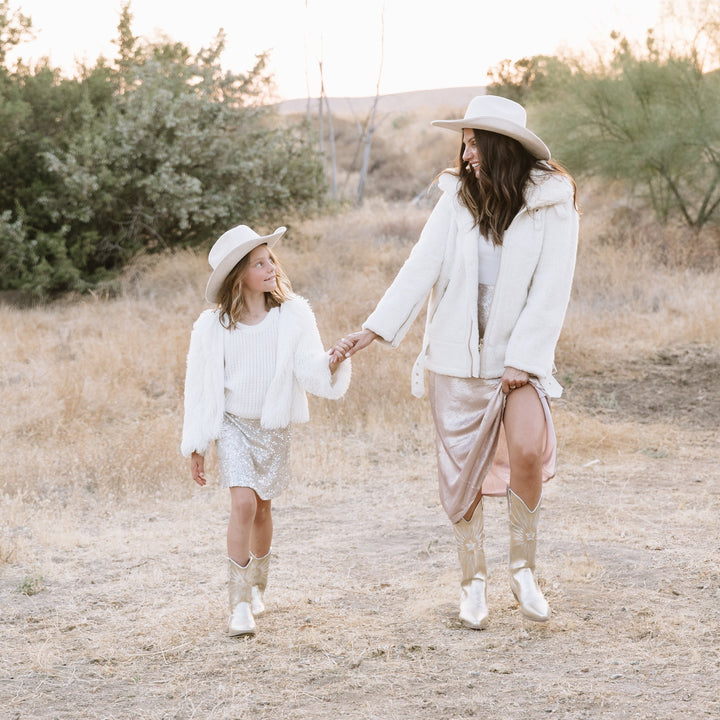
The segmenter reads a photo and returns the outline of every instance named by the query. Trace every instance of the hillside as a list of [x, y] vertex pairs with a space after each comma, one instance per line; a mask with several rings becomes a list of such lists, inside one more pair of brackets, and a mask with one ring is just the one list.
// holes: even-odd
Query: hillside
[[[452, 108], [465, 108], [470, 100], [477, 95], [485, 94], [485, 86], [446, 88], [381, 95], [378, 104], [378, 112], [383, 113], [402, 113], [421, 110]], [[367, 97], [328, 97], [329, 103], [333, 114], [354, 116], [367, 113], [371, 108], [375, 98], [370, 96]], [[308, 101], [306, 97], [281, 102], [277, 107], [280, 114], [300, 114], [306, 111]], [[318, 99], [314, 98], [310, 100], [316, 108]]]

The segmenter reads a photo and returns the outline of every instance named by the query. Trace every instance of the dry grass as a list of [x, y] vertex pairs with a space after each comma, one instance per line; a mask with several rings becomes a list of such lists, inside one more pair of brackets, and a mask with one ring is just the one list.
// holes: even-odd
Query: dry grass
[[[539, 559], [540, 575], [555, 615], [547, 626], [523, 623], [508, 589], [505, 573], [507, 532], [502, 500], [486, 503], [491, 616], [486, 632], [465, 631], [456, 620], [458, 574], [450, 530], [437, 501], [431, 425], [427, 403], [410, 397], [410, 368], [421, 339], [421, 321], [397, 351], [373, 347], [354, 362], [352, 388], [341, 403], [311, 399], [312, 423], [294, 429], [294, 482], [275, 504], [275, 558], [268, 593], [269, 611], [253, 641], [225, 638], [224, 537], [228, 498], [215, 484], [201, 491], [191, 482], [179, 446], [184, 361], [191, 325], [203, 305], [206, 260], [191, 253], [142, 260], [126, 274], [120, 298], [87, 298], [34, 310], [0, 309], [2, 416], [0, 562], [3, 604], [0, 650], [0, 707], [7, 718], [267, 719], [504, 717], [637, 718], [716, 717], [720, 587], [715, 526], [719, 508], [717, 427], [702, 420], [716, 408], [720, 344], [720, 272], [657, 264], [647, 243], [612, 242], [605, 236], [610, 200], [589, 197], [586, 203], [576, 286], [557, 360], [568, 392], [553, 411], [562, 450], [559, 476], [547, 486]], [[416, 240], [428, 209], [373, 201], [363, 209], [296, 223], [279, 253], [297, 289], [312, 301], [326, 342], [360, 325]], [[642, 382], [660, 355], [686, 364], [666, 362], [667, 384]], [[687, 414], [670, 393], [681, 386], [691, 400]], [[709, 387], [704, 401], [693, 395], [697, 382]]]

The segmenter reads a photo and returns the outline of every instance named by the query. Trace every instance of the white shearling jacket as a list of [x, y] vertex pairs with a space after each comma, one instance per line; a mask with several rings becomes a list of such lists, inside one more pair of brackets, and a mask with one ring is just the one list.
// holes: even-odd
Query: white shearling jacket
[[[332, 375], [329, 368], [329, 357], [323, 346], [314, 315], [306, 299], [296, 295], [279, 306], [279, 333], [275, 373], [262, 408], [261, 425], [266, 428], [282, 428], [293, 422], [305, 422], [310, 419], [306, 391], [319, 396], [334, 399], [342, 397], [349, 387], [351, 376], [351, 363], [346, 359]], [[220, 324], [219, 310], [204, 310], [193, 326], [187, 360], [184, 401], [184, 418], [181, 447], [182, 454], [187, 458], [194, 452], [204, 455], [212, 441], [219, 437], [224, 415], [225, 394], [224, 371], [224, 333], [230, 332]]]
[[395, 279], [363, 326], [394, 347], [400, 343], [430, 294], [423, 347], [412, 372], [412, 393], [419, 398], [424, 394], [424, 368], [440, 374], [461, 377], [500, 378], [507, 366], [535, 375], [550, 397], [559, 397], [563, 389], [553, 377], [555, 348], [559, 337], [571, 291], [578, 240], [578, 214], [575, 208], [572, 183], [566, 176], [534, 170], [525, 193], [525, 203], [504, 234], [499, 269], [484, 337], [480, 344], [477, 305], [479, 228], [473, 226], [472, 214], [459, 202], [457, 177], [447, 171], [440, 176], [439, 185], [443, 193], [431, 214], [416, 244]]

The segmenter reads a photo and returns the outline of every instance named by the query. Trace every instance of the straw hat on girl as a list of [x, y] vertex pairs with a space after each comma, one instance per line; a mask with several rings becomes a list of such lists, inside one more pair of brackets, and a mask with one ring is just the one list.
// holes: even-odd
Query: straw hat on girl
[[285, 226], [278, 227], [271, 235], [261, 236], [246, 225], [239, 225], [223, 233], [214, 244], [209, 253], [208, 260], [212, 271], [206, 287], [205, 298], [213, 304], [219, 301], [218, 294], [225, 279], [241, 259], [255, 248], [265, 243], [271, 249], [287, 231]]

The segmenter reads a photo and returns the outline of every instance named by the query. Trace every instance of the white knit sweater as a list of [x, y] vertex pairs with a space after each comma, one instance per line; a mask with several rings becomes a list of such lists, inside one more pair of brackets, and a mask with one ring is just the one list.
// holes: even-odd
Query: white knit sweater
[[275, 372], [278, 340], [279, 312], [277, 308], [273, 308], [261, 322], [255, 325], [236, 325], [234, 329], [226, 333], [224, 338], [225, 380], [225, 410], [238, 417], [248, 419], [257, 419], [261, 417], [263, 404]]

